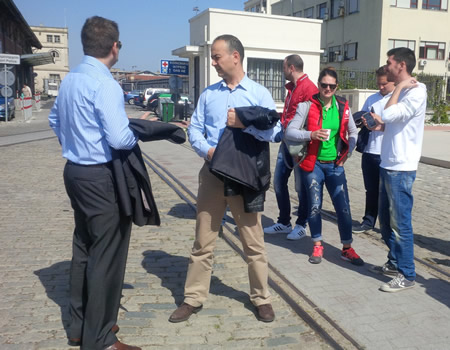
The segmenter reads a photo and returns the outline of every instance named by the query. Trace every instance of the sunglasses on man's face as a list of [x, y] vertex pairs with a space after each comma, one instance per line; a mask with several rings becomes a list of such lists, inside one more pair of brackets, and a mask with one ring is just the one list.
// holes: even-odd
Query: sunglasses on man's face
[[118, 49], [120, 50], [122, 48], [122, 44], [121, 41], [118, 41], [117, 44]]
[[332, 84], [320, 83], [320, 86], [324, 89], [326, 89], [327, 87], [331, 88], [329, 89], [332, 90], [336, 89], [337, 85], [338, 84]]

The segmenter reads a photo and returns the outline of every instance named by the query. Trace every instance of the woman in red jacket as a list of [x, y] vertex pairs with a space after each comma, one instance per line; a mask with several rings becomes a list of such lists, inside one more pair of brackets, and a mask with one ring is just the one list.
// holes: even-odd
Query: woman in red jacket
[[[364, 263], [351, 246], [352, 240], [352, 223], [345, 171], [343, 165], [356, 144], [357, 130], [347, 101], [341, 97], [335, 95], [338, 84], [337, 73], [333, 68], [326, 68], [321, 71], [318, 81], [319, 94], [314, 95], [311, 100], [311, 105], [304, 103], [299, 104], [294, 118], [287, 128], [285, 137], [289, 140], [296, 141], [309, 141], [306, 157], [296, 169], [296, 183], [299, 179], [306, 185], [309, 209], [309, 217], [308, 221], [314, 246], [309, 262], [316, 264], [321, 262], [323, 254], [321, 213], [323, 194], [323, 187], [325, 183], [336, 212], [341, 242], [343, 246], [341, 258], [350, 262], [355, 265], [363, 265]], [[304, 130], [300, 130], [302, 125], [306, 125]]]

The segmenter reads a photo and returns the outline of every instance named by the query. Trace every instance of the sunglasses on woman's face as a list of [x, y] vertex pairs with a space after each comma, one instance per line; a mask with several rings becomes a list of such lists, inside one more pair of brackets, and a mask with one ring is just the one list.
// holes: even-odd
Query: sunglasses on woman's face
[[336, 89], [337, 85], [338, 84], [332, 84], [320, 83], [320, 86], [324, 89], [326, 89], [327, 87], [331, 88], [329, 89], [332, 90]]

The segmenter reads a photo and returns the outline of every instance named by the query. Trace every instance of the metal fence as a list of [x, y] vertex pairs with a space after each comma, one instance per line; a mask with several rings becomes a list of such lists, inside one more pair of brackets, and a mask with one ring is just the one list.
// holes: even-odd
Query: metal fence
[[347, 70], [341, 69], [337, 70], [339, 85], [340, 89], [371, 89], [378, 90], [376, 83], [376, 78], [375, 71], [369, 71]]
[[[437, 75], [421, 73], [415, 75], [418, 81], [424, 83], [427, 87], [428, 99], [427, 103], [429, 108], [433, 108], [435, 105], [444, 100], [449, 100], [450, 98], [449, 94], [448, 77], [444, 75]], [[340, 89], [371, 89], [378, 90], [376, 83], [376, 77], [375, 70], [370, 71], [346, 70], [342, 69], [337, 71]]]

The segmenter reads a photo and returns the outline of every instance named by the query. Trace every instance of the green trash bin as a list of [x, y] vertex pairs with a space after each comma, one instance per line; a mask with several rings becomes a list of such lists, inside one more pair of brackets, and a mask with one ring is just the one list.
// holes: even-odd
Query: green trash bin
[[174, 117], [174, 104], [170, 97], [161, 97], [160, 95], [161, 111], [161, 120], [164, 122], [170, 122]]

